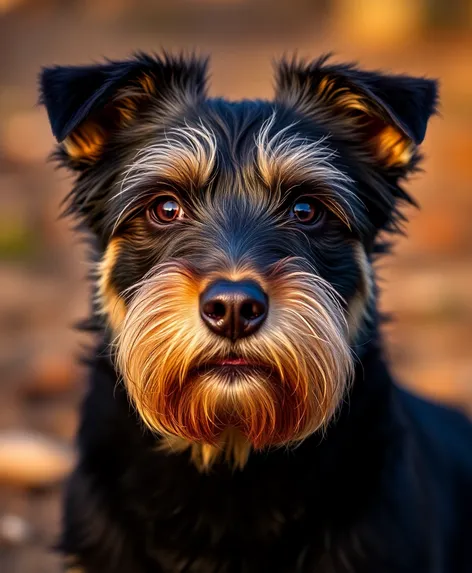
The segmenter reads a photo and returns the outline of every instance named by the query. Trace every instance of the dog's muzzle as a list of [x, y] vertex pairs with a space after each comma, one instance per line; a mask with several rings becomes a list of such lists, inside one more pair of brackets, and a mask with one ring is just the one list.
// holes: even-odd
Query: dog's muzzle
[[275, 265], [259, 281], [256, 272], [236, 279], [229, 273], [203, 280], [189, 265], [179, 262], [160, 265], [132, 292], [126, 316], [116, 340], [116, 359], [129, 393], [140, 415], [150, 428], [162, 434], [178, 436], [192, 442], [216, 444], [228, 428], [236, 429], [256, 448], [299, 441], [328, 423], [339, 405], [352, 373], [352, 362], [343, 307], [336, 292], [328, 283], [312, 273], [301, 269], [290, 258]]

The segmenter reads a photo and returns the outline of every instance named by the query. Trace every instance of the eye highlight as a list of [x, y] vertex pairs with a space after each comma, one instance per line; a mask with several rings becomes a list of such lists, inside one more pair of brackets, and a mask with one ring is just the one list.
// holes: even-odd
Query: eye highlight
[[183, 209], [177, 199], [171, 196], [167, 196], [161, 197], [158, 200], [151, 204], [147, 211], [148, 218], [152, 224], [165, 225], [172, 223], [177, 220], [182, 219], [185, 215]]
[[300, 224], [313, 226], [319, 224], [324, 220], [325, 212], [321, 205], [311, 197], [304, 197], [297, 200], [292, 206], [290, 213], [291, 217], [295, 219]]

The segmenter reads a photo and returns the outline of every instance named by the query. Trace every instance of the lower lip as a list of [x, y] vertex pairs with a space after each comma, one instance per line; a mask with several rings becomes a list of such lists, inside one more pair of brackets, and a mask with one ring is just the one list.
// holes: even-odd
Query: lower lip
[[257, 364], [252, 364], [243, 359], [226, 359], [216, 362], [211, 362], [200, 366], [197, 370], [201, 372], [215, 371], [218, 370], [235, 373], [239, 371], [258, 370], [262, 367]]
[[215, 365], [220, 366], [233, 366], [237, 367], [244, 366], [252, 366], [246, 360], [241, 358], [236, 358], [238, 359], [225, 359], [215, 363]]
[[204, 364], [192, 371], [197, 375], [214, 374], [219, 373], [226, 377], [228, 381], [244, 380], [239, 376], [244, 376], [244, 374], [258, 374], [266, 379], [270, 379], [273, 377], [273, 373], [272, 369], [264, 365], [255, 363], [250, 363], [244, 360], [238, 359], [228, 359], [222, 361]]

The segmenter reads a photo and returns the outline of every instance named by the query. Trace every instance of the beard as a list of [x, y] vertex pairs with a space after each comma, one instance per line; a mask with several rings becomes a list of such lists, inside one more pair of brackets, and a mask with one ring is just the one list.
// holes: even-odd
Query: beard
[[217, 445], [227, 429], [235, 429], [256, 449], [298, 442], [326, 425], [336, 412], [352, 376], [353, 364], [342, 305], [338, 295], [328, 283], [313, 273], [298, 268], [294, 259], [286, 259], [273, 266], [264, 278], [258, 277], [270, 299], [270, 311], [266, 321], [256, 335], [231, 342], [210, 332], [201, 320], [199, 313], [199, 294], [203, 289], [201, 280], [191, 267], [180, 261], [156, 266], [142, 282], [131, 290], [127, 311], [115, 341], [117, 367], [122, 375], [129, 395], [139, 414], [149, 428], [163, 436], [176, 436], [189, 442]]

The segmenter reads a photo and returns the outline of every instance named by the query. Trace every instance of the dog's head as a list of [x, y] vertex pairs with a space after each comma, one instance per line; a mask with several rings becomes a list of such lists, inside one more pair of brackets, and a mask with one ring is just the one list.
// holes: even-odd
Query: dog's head
[[418, 164], [418, 150], [437, 99], [434, 81], [362, 71], [351, 65], [330, 65], [325, 58], [312, 63], [282, 62], [277, 69], [275, 100], [231, 102], [206, 97], [206, 63], [193, 58], [150, 57], [140, 54], [132, 60], [85, 67], [57, 67], [44, 70], [41, 79], [42, 98], [59, 145], [55, 157], [78, 174], [67, 207], [95, 237], [99, 256], [95, 286], [96, 311], [113, 334], [116, 364], [132, 400], [145, 423], [159, 434], [201, 445], [209, 462], [211, 449], [230, 442], [240, 464], [249, 445], [255, 448], [294, 443], [325, 426], [339, 407], [353, 372], [353, 346], [360, 341], [375, 310], [371, 262], [379, 231], [396, 231], [402, 220], [400, 204], [411, 200], [399, 184]]

